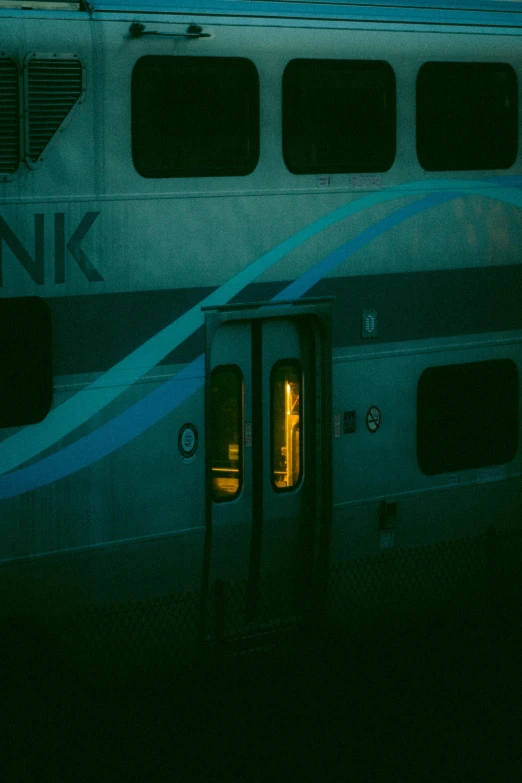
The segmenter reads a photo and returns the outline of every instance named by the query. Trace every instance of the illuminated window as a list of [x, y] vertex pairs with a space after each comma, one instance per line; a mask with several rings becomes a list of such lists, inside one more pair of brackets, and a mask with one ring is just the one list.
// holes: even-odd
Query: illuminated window
[[211, 378], [210, 427], [209, 431], [212, 492], [212, 499], [217, 502], [230, 501], [237, 497], [241, 491], [243, 480], [243, 446], [242, 442], [243, 422], [243, 382], [239, 368], [232, 366], [222, 366], [212, 370]]
[[297, 360], [285, 360], [274, 365], [271, 375], [271, 477], [272, 485], [277, 492], [296, 488], [300, 482], [302, 473], [302, 451], [301, 428], [302, 402], [302, 372], [300, 364]]

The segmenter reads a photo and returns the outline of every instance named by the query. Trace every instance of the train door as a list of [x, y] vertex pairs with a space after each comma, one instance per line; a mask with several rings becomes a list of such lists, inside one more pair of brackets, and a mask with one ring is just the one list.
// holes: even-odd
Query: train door
[[323, 301], [308, 301], [304, 303], [216, 309], [206, 312], [207, 367], [206, 424], [207, 492], [207, 572], [209, 585], [220, 579], [235, 592], [236, 623], [263, 622], [303, 615], [315, 602], [328, 536], [331, 471], [329, 465], [331, 430], [329, 409], [331, 358], [329, 331], [329, 305]]

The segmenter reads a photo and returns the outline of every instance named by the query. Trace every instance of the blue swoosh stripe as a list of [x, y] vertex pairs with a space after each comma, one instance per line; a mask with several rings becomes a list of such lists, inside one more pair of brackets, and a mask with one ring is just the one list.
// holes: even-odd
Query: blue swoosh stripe
[[[67, 476], [101, 459], [132, 440], [176, 408], [204, 385], [204, 355], [200, 355], [173, 378], [101, 427], [80, 439], [73, 444], [29, 467], [0, 477], [0, 500], [29, 491]], [[398, 210], [344, 244], [277, 294], [272, 300], [296, 299], [302, 296], [329, 272], [375, 238], [408, 219], [432, 207], [459, 197], [459, 192], [433, 194]]]
[[489, 186], [488, 190], [498, 182], [496, 177], [481, 183], [465, 180], [446, 181], [441, 180], [407, 183], [389, 190], [372, 193], [337, 209], [307, 226], [256, 260], [201, 302], [153, 337], [75, 395], [51, 411], [41, 423], [25, 427], [0, 443], [0, 474], [8, 472], [41, 453], [87, 421], [149, 371], [203, 324], [201, 307], [226, 304], [247, 285], [287, 254], [312, 237], [334, 224], [363, 210], [405, 195], [426, 195], [426, 189], [469, 191], [480, 185]]
[[291, 283], [274, 297], [274, 301], [288, 299], [297, 299], [301, 297], [334, 268], [378, 236], [411, 217], [439, 204], [452, 200], [460, 196], [460, 193], [441, 193], [432, 195], [408, 205], [398, 210], [379, 222], [373, 225], [337, 249], [319, 263], [308, 270], [299, 278]]
[[155, 366], [203, 324], [204, 319], [201, 307], [225, 304], [280, 259], [313, 236], [345, 218], [379, 203], [397, 198], [397, 192], [381, 192], [372, 194], [337, 209], [301, 230], [256, 260], [195, 306], [162, 330], [75, 395], [51, 411], [41, 423], [27, 426], [0, 443], [0, 474], [11, 470], [38, 455], [87, 421], [110, 403]]
[[16, 496], [45, 485], [76, 472], [92, 464], [118, 449], [148, 429], [181, 404], [204, 385], [204, 355], [200, 355], [171, 379], [104, 425], [70, 445], [30, 466], [13, 472], [0, 477], [0, 499]]
[[[110, 453], [142, 432], [158, 420], [153, 412], [149, 414], [150, 424], [146, 423], [148, 417], [143, 415], [148, 407], [146, 401], [157, 392], [153, 392], [107, 424], [68, 447], [36, 464], [17, 472], [0, 478], [0, 499], [31, 490], [72, 473]], [[465, 194], [459, 191], [448, 193], [447, 191], [435, 193], [399, 210], [368, 229], [344, 245], [287, 287], [276, 296], [275, 300], [287, 298], [299, 298], [326, 274], [361, 247], [377, 236], [410, 217], [435, 205], [455, 198]], [[161, 414], [160, 418], [173, 409], [203, 384], [204, 378], [197, 387], [189, 383], [190, 390], [186, 396], [183, 390], [185, 376], [179, 373], [163, 386], [176, 388], [177, 392], [168, 397], [169, 391], [165, 399], [170, 399], [172, 403], [166, 412]], [[505, 188], [491, 189], [473, 190], [474, 195], [479, 192], [483, 195], [499, 199], [522, 207], [522, 194]], [[75, 448], [78, 444], [83, 444], [85, 451], [95, 458], [81, 457], [82, 449], [74, 450], [77, 459], [72, 460], [69, 450]], [[339, 208], [312, 225], [328, 221], [328, 225], [336, 221], [331, 219], [345, 208]], [[299, 235], [304, 235], [305, 229], [273, 250], [276, 251]], [[162, 334], [183, 320], [183, 316], [160, 333]], [[10, 483], [15, 475], [20, 477], [16, 482], [16, 487]], [[129, 423], [140, 419], [141, 424], [136, 427]], [[211, 294], [198, 308], [213, 298]], [[129, 355], [134, 358], [141, 349]], [[371, 195], [380, 197], [387, 194], [380, 193]], [[96, 449], [90, 447], [96, 441], [98, 445]], [[64, 455], [65, 461], [58, 459], [59, 455]], [[411, 186], [407, 185], [402, 190], [410, 190]], [[22, 481], [22, 474], [27, 477], [27, 481]], [[191, 315], [196, 308], [185, 315]], [[453, 185], [463, 185], [459, 181]], [[27, 427], [22, 433], [32, 428]], [[54, 466], [52, 470], [47, 469]]]

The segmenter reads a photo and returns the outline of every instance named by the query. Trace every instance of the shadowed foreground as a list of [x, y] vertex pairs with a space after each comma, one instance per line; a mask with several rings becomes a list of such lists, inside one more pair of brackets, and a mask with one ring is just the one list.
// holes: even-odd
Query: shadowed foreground
[[373, 631], [362, 638], [307, 640], [298, 637], [285, 647], [209, 660], [204, 667], [175, 674], [164, 669], [126, 686], [79, 677], [72, 660], [46, 657], [46, 651], [24, 645], [11, 650], [13, 665], [3, 685], [2, 733], [4, 781], [111, 781], [126, 780], [149, 781], [309, 779], [367, 781], [385, 780], [516, 781], [522, 769], [522, 639], [519, 606], [482, 608], [431, 627], [419, 627], [398, 633]]

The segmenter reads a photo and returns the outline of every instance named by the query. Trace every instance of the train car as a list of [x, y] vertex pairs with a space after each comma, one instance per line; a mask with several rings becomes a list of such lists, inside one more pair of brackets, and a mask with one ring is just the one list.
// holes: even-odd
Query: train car
[[248, 586], [247, 617], [254, 623], [263, 599], [262, 586], [276, 581], [282, 589], [264, 608], [274, 618], [294, 615], [334, 562], [480, 535], [491, 525], [504, 532], [521, 528], [520, 373], [522, 369], [522, 156], [521, 151], [522, 3], [514, 1], [299, 2], [294, 0], [0, 0], [0, 72], [0, 547], [3, 619], [63, 616], [95, 606], [132, 602], [184, 591], [204, 591], [217, 580], [241, 580]]

